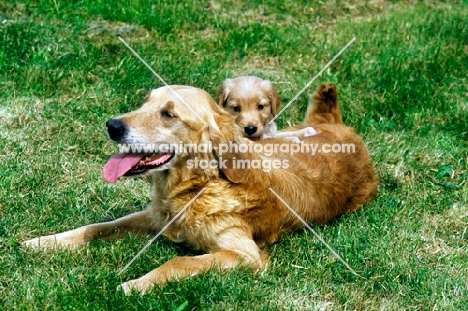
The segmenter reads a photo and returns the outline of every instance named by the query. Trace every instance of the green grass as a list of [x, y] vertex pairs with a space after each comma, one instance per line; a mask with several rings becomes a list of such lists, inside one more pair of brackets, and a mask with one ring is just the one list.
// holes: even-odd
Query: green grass
[[[468, 301], [468, 122], [468, 6], [466, 1], [279, 1], [131, 1], [127, 4], [111, 4], [107, 1], [56, 1], [0, 1], [0, 166], [0, 307], [5, 310], [305, 310], [467, 310]], [[285, 105], [354, 35], [357, 41], [277, 120], [281, 127], [301, 121], [309, 96], [321, 82], [336, 81], [345, 122], [356, 128], [369, 147], [380, 181], [378, 198], [357, 212], [315, 229], [363, 276], [355, 279], [307, 230], [302, 230], [269, 247], [272, 262], [265, 271], [255, 274], [245, 271], [214, 272], [158, 288], [147, 295], [126, 297], [115, 289], [119, 283], [139, 276], [175, 256], [195, 252], [160, 238], [120, 277], [116, 274], [149, 240], [130, 237], [116, 242], [96, 241], [76, 251], [35, 252], [18, 246], [25, 239], [70, 229], [93, 222], [110, 220], [141, 209], [149, 202], [149, 187], [141, 180], [125, 180], [113, 185], [105, 183], [99, 173], [105, 161], [118, 149], [106, 137], [105, 121], [112, 116], [138, 108], [148, 90], [162, 85], [115, 37], [121, 35], [168, 83], [194, 85], [213, 94], [224, 78], [252, 74], [274, 81]]]

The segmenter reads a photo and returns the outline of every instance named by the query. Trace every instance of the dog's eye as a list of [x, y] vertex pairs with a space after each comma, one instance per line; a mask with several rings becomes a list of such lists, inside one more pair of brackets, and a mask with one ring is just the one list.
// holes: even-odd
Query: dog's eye
[[259, 104], [258, 106], [258, 110], [260, 111], [264, 109], [264, 105]]
[[161, 116], [168, 118], [175, 118], [175, 116], [172, 112], [165, 110], [161, 112]]
[[234, 112], [240, 112], [241, 111], [241, 107], [237, 106], [236, 106], [234, 107], [233, 108]]

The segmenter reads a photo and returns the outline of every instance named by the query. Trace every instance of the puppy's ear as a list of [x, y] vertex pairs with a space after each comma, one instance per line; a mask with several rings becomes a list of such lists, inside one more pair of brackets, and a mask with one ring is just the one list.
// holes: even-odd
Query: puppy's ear
[[279, 95], [277, 91], [271, 82], [267, 80], [264, 80], [261, 85], [262, 88], [267, 95], [270, 101], [272, 114], [275, 117], [280, 107], [280, 99]]
[[232, 79], [226, 79], [218, 88], [216, 96], [216, 100], [217, 104], [221, 107], [225, 107], [227, 99], [229, 95], [230, 89], [229, 87], [231, 83]]
[[247, 154], [239, 152], [239, 145], [246, 143], [241, 130], [237, 125], [235, 125], [234, 119], [229, 113], [222, 111], [221, 113], [214, 116], [213, 120], [210, 121], [208, 130], [210, 139], [212, 141], [214, 153], [218, 161], [220, 170], [225, 176], [229, 180], [234, 183], [239, 183], [243, 182], [246, 176], [246, 169], [238, 169], [237, 161], [243, 159], [247, 158]]

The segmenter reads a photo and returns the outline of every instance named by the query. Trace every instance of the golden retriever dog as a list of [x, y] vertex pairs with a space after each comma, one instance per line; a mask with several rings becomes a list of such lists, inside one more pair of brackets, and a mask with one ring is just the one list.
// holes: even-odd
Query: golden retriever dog
[[[122, 283], [119, 288], [129, 295], [133, 290], [144, 294], [155, 285], [194, 276], [212, 268], [225, 269], [244, 267], [256, 270], [264, 268], [268, 261], [264, 244], [276, 242], [283, 234], [301, 228], [304, 224], [271, 192], [271, 188], [306, 221], [323, 224], [345, 213], [353, 212], [375, 197], [377, 189], [377, 181], [369, 154], [364, 144], [352, 128], [339, 124], [317, 124], [317, 135], [303, 138], [303, 141], [329, 151], [332, 145], [351, 144], [355, 146], [353, 152], [299, 153], [275, 152], [266, 156], [266, 144], [276, 143], [283, 147], [299, 146], [295, 143], [272, 139], [253, 142], [243, 136], [243, 129], [235, 124], [233, 116], [219, 107], [208, 93], [200, 89], [187, 86], [166, 86], [151, 91], [141, 108], [109, 120], [107, 126], [110, 138], [121, 144], [151, 144], [157, 147], [167, 144], [207, 144], [213, 147], [209, 152], [192, 148], [145, 154], [139, 153], [121, 153], [111, 158], [104, 167], [103, 174], [107, 181], [116, 182], [121, 176], [149, 176], [152, 180], [152, 200], [148, 208], [113, 221], [87, 225], [73, 230], [24, 241], [23, 245], [36, 248], [76, 247], [96, 238], [109, 240], [123, 237], [130, 233], [139, 235], [154, 234], [166, 227], [163, 235], [175, 242], [184, 242], [196, 249], [204, 251], [204, 255], [175, 257], [139, 278]], [[242, 159], [261, 164], [276, 161], [274, 169], [267, 171], [261, 168], [239, 169], [237, 161]], [[206, 160], [215, 165], [194, 167], [193, 162], [197, 160]], [[250, 147], [247, 153], [241, 147]]]
[[312, 94], [309, 100], [306, 117], [303, 123], [307, 125], [311, 125], [323, 123], [334, 124], [342, 124], [342, 117], [339, 106], [338, 101], [337, 87], [334, 83], [328, 82], [326, 83], [322, 83], [314, 94]]
[[227, 79], [218, 87], [216, 98], [217, 103], [232, 115], [235, 116], [235, 121], [243, 130], [244, 136], [254, 141], [264, 138], [285, 138], [292, 141], [299, 142], [299, 138], [311, 136], [316, 134], [315, 130], [311, 127], [290, 131], [278, 132], [276, 124], [270, 122], [276, 115], [280, 107], [280, 98], [277, 91], [270, 81], [253, 76], [243, 76], [232, 79]]

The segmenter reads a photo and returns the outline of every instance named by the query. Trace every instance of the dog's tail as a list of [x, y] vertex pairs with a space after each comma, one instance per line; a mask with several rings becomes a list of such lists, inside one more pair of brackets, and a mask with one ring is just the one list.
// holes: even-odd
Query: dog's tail
[[322, 83], [314, 94], [312, 94], [309, 100], [308, 107], [305, 119], [303, 123], [305, 125], [311, 125], [324, 123], [333, 124], [342, 124], [342, 117], [339, 106], [338, 101], [337, 88], [335, 84], [330, 82]]

